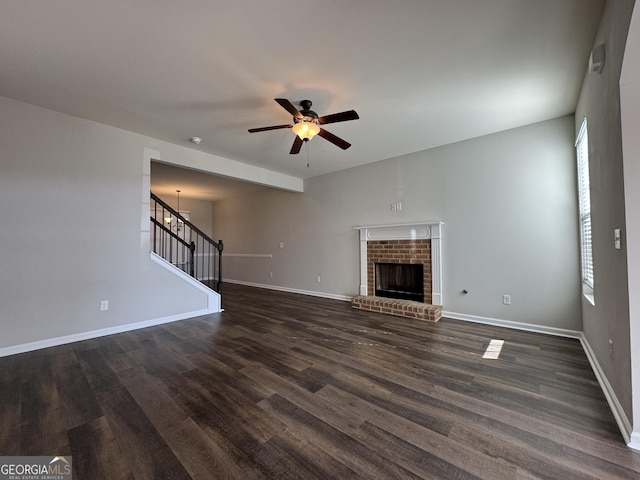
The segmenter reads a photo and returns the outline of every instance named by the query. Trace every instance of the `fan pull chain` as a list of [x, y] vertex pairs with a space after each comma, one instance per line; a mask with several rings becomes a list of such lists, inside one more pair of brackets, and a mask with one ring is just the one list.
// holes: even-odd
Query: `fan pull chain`
[[308, 141], [304, 143], [308, 144], [307, 145], [307, 168], [311, 167], [310, 166], [309, 157], [310, 142]]

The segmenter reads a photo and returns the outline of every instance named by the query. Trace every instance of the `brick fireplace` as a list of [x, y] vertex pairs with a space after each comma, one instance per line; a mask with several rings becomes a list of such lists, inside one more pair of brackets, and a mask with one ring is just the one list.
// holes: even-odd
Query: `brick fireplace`
[[[351, 299], [354, 308], [413, 318], [435, 321], [440, 320], [442, 309], [441, 241], [442, 222], [426, 222], [428, 223], [376, 226], [356, 227], [360, 232], [360, 295]], [[420, 297], [423, 301], [409, 300], [405, 298], [413, 298], [413, 294], [407, 295], [404, 287], [395, 285], [385, 293], [381, 293], [381, 280], [375, 277], [380, 265], [412, 266], [409, 270], [414, 271], [416, 266], [421, 266], [422, 290]], [[404, 277], [404, 274], [395, 273], [398, 278]]]

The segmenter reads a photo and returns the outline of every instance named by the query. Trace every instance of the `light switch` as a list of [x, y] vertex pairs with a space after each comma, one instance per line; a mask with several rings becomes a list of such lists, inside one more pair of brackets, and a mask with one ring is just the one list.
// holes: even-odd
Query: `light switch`
[[617, 249], [621, 249], [621, 229], [617, 228], [618, 229], [614, 229], [614, 247]]

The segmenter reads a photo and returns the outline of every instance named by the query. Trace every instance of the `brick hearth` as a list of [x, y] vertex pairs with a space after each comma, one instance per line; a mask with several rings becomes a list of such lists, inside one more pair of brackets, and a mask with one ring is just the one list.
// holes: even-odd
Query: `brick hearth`
[[372, 296], [357, 296], [352, 298], [351, 303], [352, 307], [358, 309], [417, 319], [432, 321], [436, 322], [442, 317], [442, 308], [443, 307], [409, 300], [401, 300]]

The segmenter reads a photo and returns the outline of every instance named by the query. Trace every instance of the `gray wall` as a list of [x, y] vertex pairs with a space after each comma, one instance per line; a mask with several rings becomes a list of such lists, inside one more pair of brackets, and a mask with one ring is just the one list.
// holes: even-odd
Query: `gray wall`
[[[625, 205], [640, 205], [640, 191], [637, 187], [640, 183], [640, 138], [637, 134], [640, 130], [640, 7], [635, 4], [625, 51], [620, 83], [621, 95], [621, 106], [625, 192]], [[627, 261], [629, 276], [630, 345], [640, 345], [640, 211], [636, 208], [626, 208]], [[630, 445], [640, 450], [640, 393], [640, 357], [640, 348], [631, 348], [631, 354], [633, 429]]]
[[[214, 235], [213, 226], [213, 203], [208, 200], [195, 199], [186, 197], [181, 194], [180, 203], [180, 212], [186, 211], [189, 212], [189, 220], [205, 234], [214, 240], [218, 239], [211, 237]], [[174, 209], [177, 209], [177, 198], [175, 195], [172, 197], [164, 195], [159, 195], [163, 200]]]
[[[576, 112], [576, 130], [585, 116], [588, 122], [594, 270], [594, 285], [595, 305], [582, 298], [584, 334], [627, 416], [631, 418], [631, 388], [629, 318], [625, 222], [625, 210], [620, 113], [620, 96], [619, 81], [628, 28], [634, 4], [633, 0], [607, 1], [594, 46], [605, 42], [605, 67], [600, 75], [592, 74], [586, 75]], [[613, 232], [615, 228], [622, 228], [623, 250], [614, 249]], [[609, 354], [609, 338], [613, 343], [613, 355]]]
[[[0, 231], [0, 348], [18, 345], [177, 315], [207, 308], [206, 295], [181, 281], [150, 261], [148, 240], [141, 233], [142, 202], [149, 192], [143, 183], [143, 153], [145, 147], [165, 151], [166, 144], [149, 138], [0, 97], [0, 201], [3, 225]], [[100, 300], [110, 300], [109, 311], [100, 311]]]
[[[443, 244], [444, 310], [483, 319], [496, 319], [581, 331], [577, 213], [573, 116], [569, 116], [314, 178], [306, 182], [304, 194], [267, 190], [214, 204], [214, 224], [227, 252], [246, 254], [272, 254], [273, 258], [224, 258], [224, 277], [236, 281], [318, 293], [340, 298], [358, 294], [359, 283], [358, 225], [392, 224], [431, 220], [445, 222]], [[502, 305], [502, 293], [512, 295], [512, 306]], [[389, 205], [402, 201], [402, 210], [393, 212]], [[460, 294], [463, 289], [469, 289], [469, 295]]]

